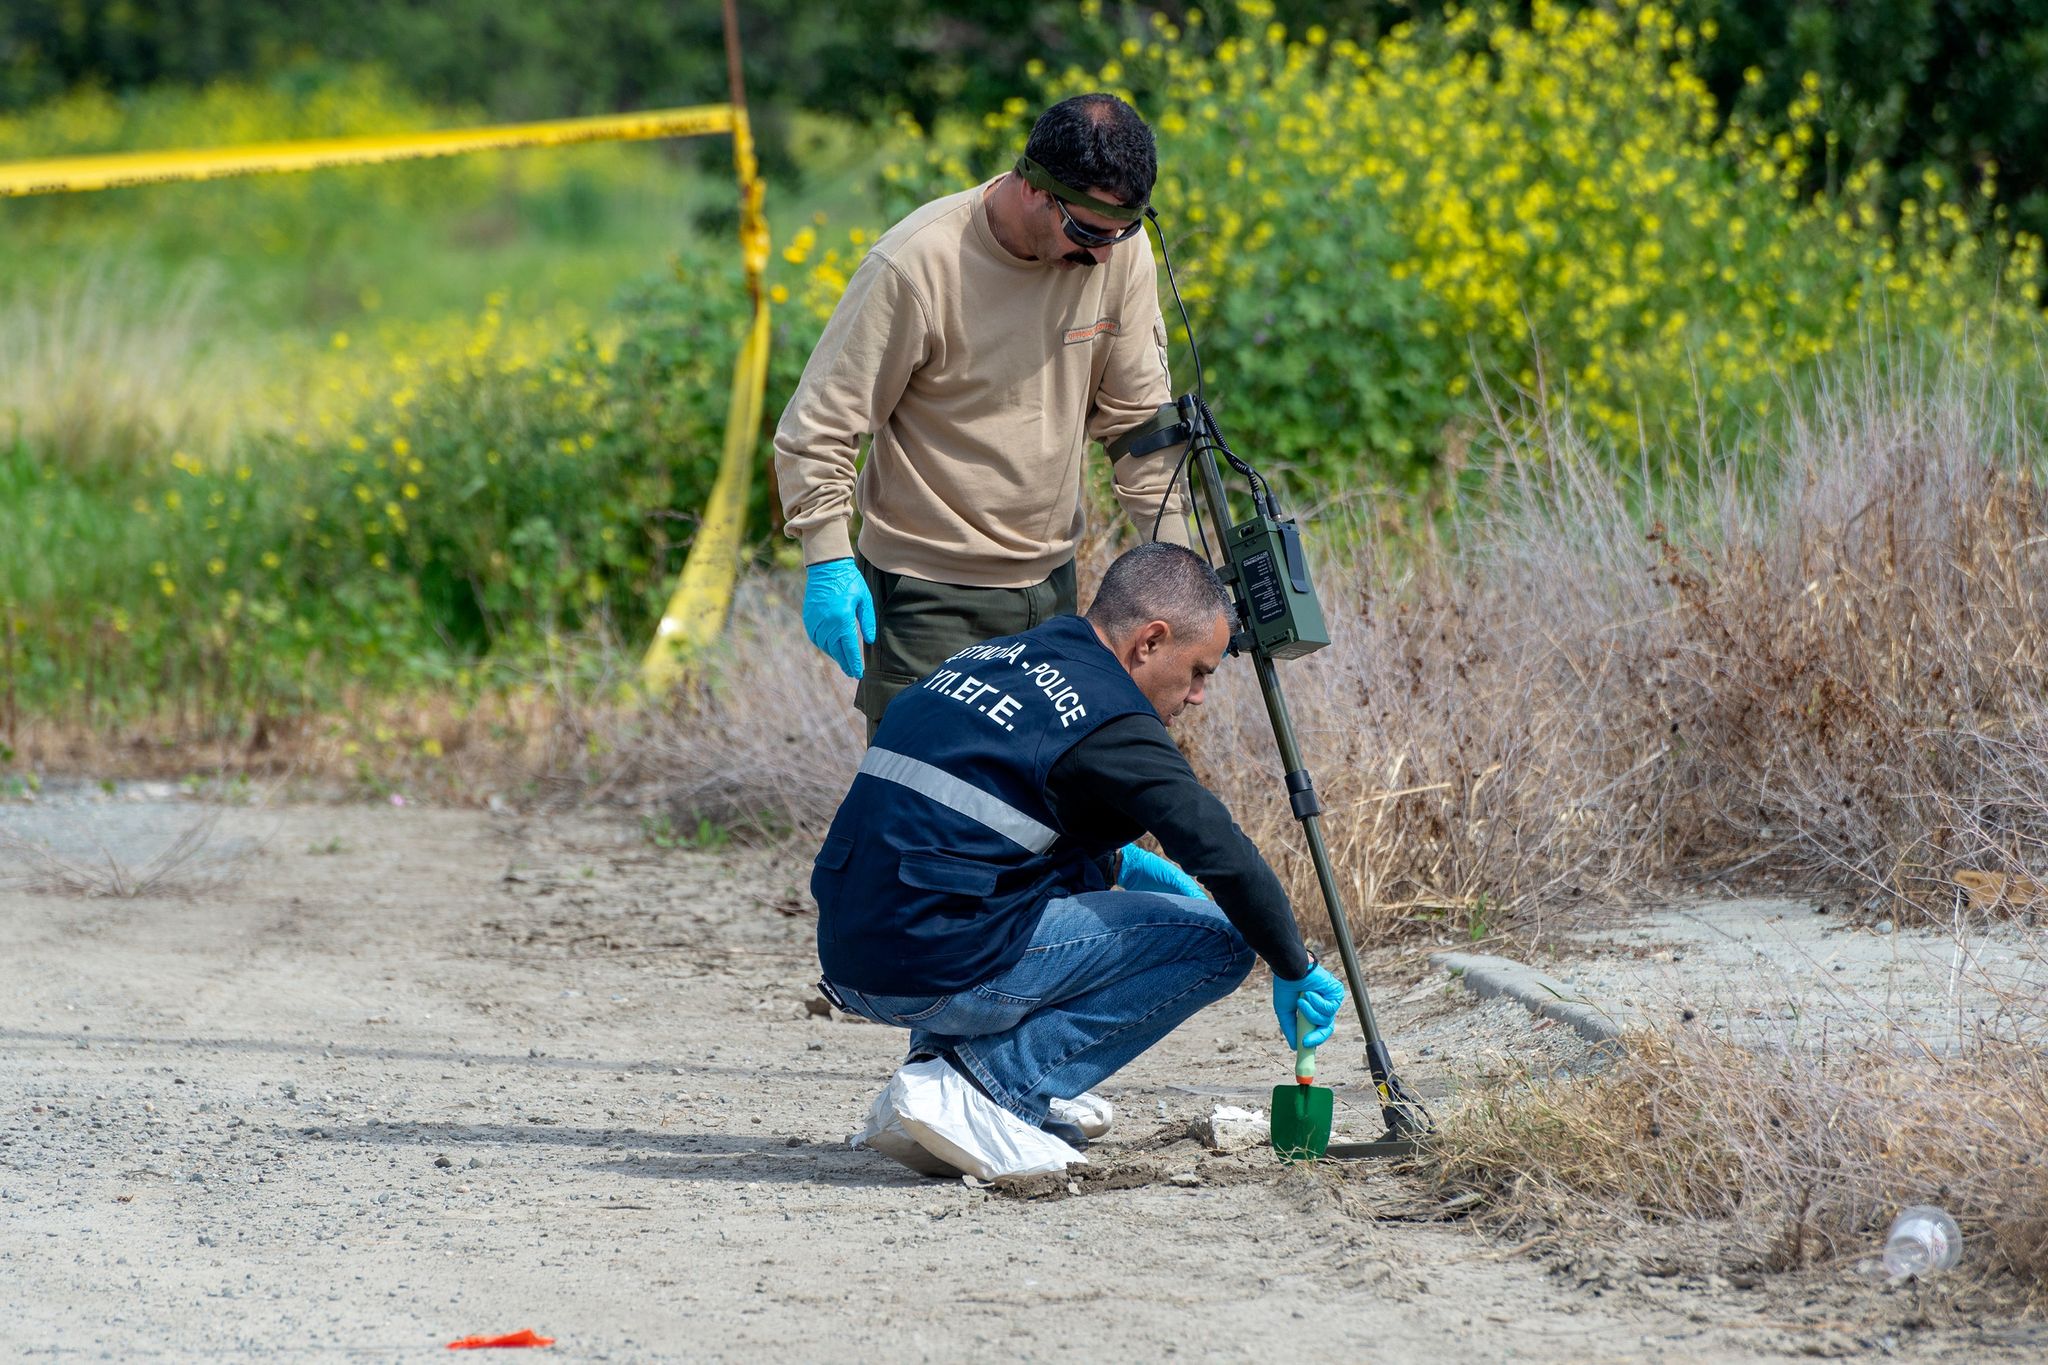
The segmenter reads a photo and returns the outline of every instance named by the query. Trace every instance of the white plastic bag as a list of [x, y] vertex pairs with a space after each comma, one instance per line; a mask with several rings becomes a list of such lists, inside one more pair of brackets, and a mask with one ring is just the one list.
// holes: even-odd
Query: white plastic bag
[[942, 1059], [935, 1058], [901, 1067], [871, 1106], [866, 1127], [850, 1141], [882, 1153], [921, 1173], [938, 1175], [971, 1174], [982, 1180], [1059, 1171], [1087, 1159], [1067, 1143], [1029, 1124], [992, 1102]]

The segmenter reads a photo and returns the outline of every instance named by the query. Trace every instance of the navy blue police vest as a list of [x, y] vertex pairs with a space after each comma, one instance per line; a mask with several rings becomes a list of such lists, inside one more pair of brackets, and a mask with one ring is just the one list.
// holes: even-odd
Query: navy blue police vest
[[1129, 713], [1157, 714], [1129, 674], [1081, 616], [1062, 616], [1027, 632], [969, 647], [892, 701], [815, 862], [811, 886], [820, 909], [817, 947], [826, 979], [860, 991], [894, 995], [942, 994], [965, 989], [1006, 970], [1022, 957], [1046, 902], [1058, 897], [1108, 889], [1099, 861], [1114, 847], [1096, 835], [1062, 827], [1045, 800], [1046, 778], [1059, 759], [1094, 728]]

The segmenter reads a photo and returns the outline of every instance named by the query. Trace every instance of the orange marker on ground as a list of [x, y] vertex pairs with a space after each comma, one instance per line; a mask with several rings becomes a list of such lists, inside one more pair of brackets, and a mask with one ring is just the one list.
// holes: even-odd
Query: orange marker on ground
[[480, 1336], [470, 1336], [447, 1343], [447, 1349], [455, 1350], [466, 1349], [532, 1347], [546, 1347], [553, 1344], [554, 1338], [540, 1336], [529, 1328], [518, 1332], [494, 1337]]

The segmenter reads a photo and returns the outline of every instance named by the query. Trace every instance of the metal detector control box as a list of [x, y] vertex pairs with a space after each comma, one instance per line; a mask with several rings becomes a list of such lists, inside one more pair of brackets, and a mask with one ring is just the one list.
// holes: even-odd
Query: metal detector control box
[[1242, 624], [1252, 646], [1273, 659], [1294, 659], [1329, 645], [1326, 622], [1309, 580], [1306, 559], [1295, 522], [1260, 515], [1231, 528], [1226, 552], [1242, 589], [1241, 602], [1246, 618]]

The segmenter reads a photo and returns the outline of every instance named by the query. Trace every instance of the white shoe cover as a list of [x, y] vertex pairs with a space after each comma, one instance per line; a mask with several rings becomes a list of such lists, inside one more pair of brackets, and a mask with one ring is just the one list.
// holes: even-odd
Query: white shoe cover
[[891, 1158], [920, 1175], [956, 1180], [961, 1172], [925, 1150], [903, 1127], [890, 1103], [896, 1088], [893, 1080], [871, 1102], [865, 1124], [860, 1131], [847, 1139], [849, 1147], [873, 1150]]
[[1052, 1119], [1075, 1125], [1089, 1139], [1101, 1137], [1110, 1129], [1114, 1120], [1114, 1109], [1110, 1102], [1093, 1092], [1086, 1092], [1071, 1099], [1053, 1098], [1048, 1105]]
[[[853, 1142], [881, 1152], [917, 1170], [935, 1174], [922, 1161], [944, 1165], [944, 1174], [967, 1173], [986, 1181], [1005, 1176], [1057, 1172], [1072, 1164], [1085, 1164], [1086, 1158], [1068, 1144], [1013, 1115], [987, 1098], [942, 1058], [933, 1058], [901, 1067], [871, 1106], [869, 1123]], [[915, 1153], [906, 1154], [901, 1138], [907, 1138]]]

